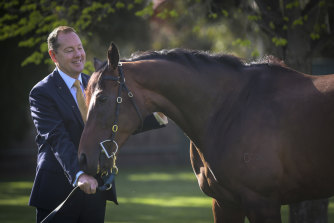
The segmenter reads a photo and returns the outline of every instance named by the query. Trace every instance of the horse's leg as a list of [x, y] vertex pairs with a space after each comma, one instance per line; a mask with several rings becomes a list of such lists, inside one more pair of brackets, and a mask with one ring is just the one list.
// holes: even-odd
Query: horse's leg
[[280, 204], [277, 204], [273, 202], [260, 201], [262, 202], [251, 203], [246, 206], [248, 206], [246, 215], [251, 223], [281, 223], [281, 217], [280, 208], [281, 208]]
[[213, 198], [212, 208], [214, 219], [214, 223], [232, 223], [230, 222], [237, 223], [244, 223], [245, 215], [242, 211], [241, 209], [226, 207], [221, 203], [214, 199]]

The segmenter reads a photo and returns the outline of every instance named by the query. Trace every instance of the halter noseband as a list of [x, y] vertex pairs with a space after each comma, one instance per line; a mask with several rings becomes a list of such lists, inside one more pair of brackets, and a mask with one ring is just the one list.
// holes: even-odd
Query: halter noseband
[[[125, 79], [122, 66], [122, 63], [118, 63], [118, 70], [119, 76], [102, 76], [102, 80], [109, 80], [116, 81], [119, 85], [118, 92], [118, 96], [116, 100], [116, 105], [115, 120], [112, 127], [112, 134], [110, 138], [100, 142], [100, 145], [102, 149], [101, 152], [105, 154], [108, 159], [114, 158], [114, 168], [115, 166], [116, 154], [118, 150], [118, 145], [116, 141], [115, 142], [115, 137], [118, 130], [118, 121], [120, 109], [120, 106], [123, 100], [122, 97], [122, 90], [124, 89], [129, 97], [139, 117], [141, 122], [139, 130], [140, 129], [141, 130], [143, 126], [143, 119], [138, 107], [134, 99], [133, 94], [126, 85], [125, 83]], [[107, 142], [112, 142], [115, 146], [115, 147], [114, 151], [109, 154], [105, 146], [103, 144]]]

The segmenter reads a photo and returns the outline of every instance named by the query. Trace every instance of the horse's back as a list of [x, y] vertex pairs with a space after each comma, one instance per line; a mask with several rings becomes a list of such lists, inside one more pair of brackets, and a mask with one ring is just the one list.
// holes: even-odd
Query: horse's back
[[[334, 181], [323, 181], [328, 177], [334, 177], [329, 169], [334, 161], [334, 139], [332, 135], [334, 131], [334, 76], [314, 76], [302, 74], [292, 70], [277, 66], [264, 68], [259, 66], [254, 69], [248, 69], [250, 79], [243, 92], [234, 106], [227, 106], [231, 111], [218, 110], [222, 114], [217, 114], [208, 131], [208, 145], [206, 160], [220, 181], [238, 182], [261, 191], [265, 191], [272, 187], [284, 201], [296, 191], [310, 184], [309, 179], [314, 181], [313, 187], [315, 188], [314, 197], [329, 193], [330, 187], [321, 192], [324, 183], [334, 186]], [[241, 185], [232, 185], [237, 189]], [[295, 200], [299, 199], [296, 194]], [[262, 174], [258, 175], [261, 169]]]

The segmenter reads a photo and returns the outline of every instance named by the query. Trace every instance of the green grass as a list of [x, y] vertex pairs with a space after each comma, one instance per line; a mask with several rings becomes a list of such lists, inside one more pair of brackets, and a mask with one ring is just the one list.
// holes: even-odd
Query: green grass
[[121, 170], [117, 179], [117, 191], [120, 205], [116, 206], [109, 203], [107, 207], [106, 222], [118, 222], [127, 223], [134, 222], [138, 223], [145, 222], [160, 222], [158, 223], [171, 222], [179, 223], [184, 222], [213, 222], [211, 207], [211, 199], [203, 194], [198, 187], [197, 181], [191, 169], [185, 168], [181, 169], [169, 168], [146, 168], [138, 170], [131, 169], [123, 173]]
[[[165, 223], [169, 222], [182, 223], [209, 223], [213, 222], [211, 207], [211, 199], [202, 193], [199, 188], [195, 176], [190, 168], [184, 168], [161, 167], [157, 168], [135, 168], [123, 169], [121, 168], [116, 180], [119, 205], [108, 202], [107, 207], [105, 222], [120, 223]], [[13, 180], [9, 179], [0, 181], [0, 222], [7, 223], [35, 222], [35, 208], [27, 206], [32, 183], [32, 181], [21, 178], [21, 180]], [[334, 223], [334, 201], [332, 198], [329, 207], [329, 223]], [[282, 210], [283, 223], [288, 223], [288, 207], [283, 205]]]

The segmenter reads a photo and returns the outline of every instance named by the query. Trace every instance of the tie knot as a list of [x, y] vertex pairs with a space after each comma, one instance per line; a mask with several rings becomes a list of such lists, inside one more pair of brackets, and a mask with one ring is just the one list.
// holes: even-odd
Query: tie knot
[[80, 81], [77, 79], [76, 79], [73, 85], [75, 87], [78, 89], [82, 89], [80, 87]]

